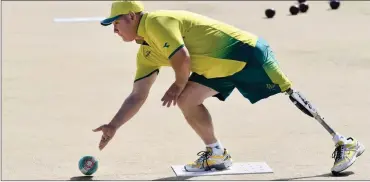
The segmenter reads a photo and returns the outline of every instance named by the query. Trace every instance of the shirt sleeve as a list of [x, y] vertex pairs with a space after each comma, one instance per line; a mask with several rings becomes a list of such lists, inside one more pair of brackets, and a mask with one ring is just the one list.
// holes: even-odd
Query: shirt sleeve
[[171, 17], [162, 16], [160, 17], [156, 17], [150, 20], [147, 25], [147, 33], [148, 35], [156, 45], [169, 60], [179, 49], [181, 49], [184, 45], [184, 41], [181, 32], [181, 28], [180, 21], [176, 19]]
[[137, 66], [134, 83], [135, 82], [138, 81], [147, 77], [148, 77], [154, 73], [158, 74], [159, 72], [160, 66], [153, 64], [153, 62], [149, 60], [149, 55], [151, 52], [150, 50], [146, 49], [145, 49], [142, 45], [137, 54], [136, 66]]

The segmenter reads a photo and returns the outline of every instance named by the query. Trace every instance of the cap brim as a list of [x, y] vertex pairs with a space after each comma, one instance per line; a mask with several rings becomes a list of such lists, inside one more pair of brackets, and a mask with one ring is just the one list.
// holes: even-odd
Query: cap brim
[[106, 26], [110, 25], [122, 15], [118, 15], [116, 16], [102, 20], [100, 23], [102, 26]]

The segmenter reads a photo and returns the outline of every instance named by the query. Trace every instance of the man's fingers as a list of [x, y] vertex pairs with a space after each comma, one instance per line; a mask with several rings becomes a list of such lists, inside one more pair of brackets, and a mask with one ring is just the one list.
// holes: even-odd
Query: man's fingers
[[180, 95], [179, 94], [175, 96], [173, 103], [174, 107], [177, 103], [177, 101]]
[[177, 102], [177, 98], [175, 98], [173, 102], [173, 106], [176, 106]]
[[108, 143], [111, 139], [111, 137], [104, 135], [103, 135], [100, 142], [99, 147], [100, 150], [102, 150]]
[[[167, 91], [163, 97], [162, 97], [161, 101], [164, 102], [166, 102], [167, 101], [169, 96]], [[163, 103], [163, 107], [165, 104]]]
[[162, 106], [165, 106], [166, 105], [168, 101], [165, 99], [164, 100], [162, 104]]
[[109, 143], [107, 142], [102, 142], [104, 141], [100, 142], [99, 147], [99, 148], [101, 151], [104, 147], [105, 149], [105, 146]]
[[166, 94], [162, 97], [161, 101], [165, 101], [166, 95], [168, 94]]
[[162, 106], [166, 106], [167, 104], [167, 107], [170, 107], [173, 102], [173, 105], [176, 105], [177, 104], [177, 100], [179, 96], [179, 94], [175, 94], [171, 92], [166, 92], [166, 93], [162, 99], [161, 98], [162, 103], [163, 101]]
[[168, 94], [165, 99], [165, 100], [163, 104], [163, 106], [166, 106], [167, 104], [167, 107], [170, 107], [172, 103], [174, 97], [170, 94]]
[[163, 102], [162, 106], [165, 106], [169, 101], [171, 97], [169, 94], [170, 93], [166, 93], [162, 100]]
[[93, 130], [94, 132], [101, 131], [104, 126], [104, 125], [101, 126]]
[[169, 100], [167, 104], [167, 107], [170, 107], [172, 102], [172, 98], [170, 99]]

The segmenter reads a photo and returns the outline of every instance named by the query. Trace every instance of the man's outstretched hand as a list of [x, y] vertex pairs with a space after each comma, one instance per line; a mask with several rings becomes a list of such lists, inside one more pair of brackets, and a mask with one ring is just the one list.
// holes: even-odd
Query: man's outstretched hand
[[103, 125], [93, 130], [95, 132], [101, 131], [103, 132], [99, 145], [99, 149], [102, 150], [109, 142], [114, 136], [116, 132], [116, 127], [106, 124], [104, 125]]
[[180, 96], [186, 85], [186, 84], [179, 85], [175, 83], [173, 83], [162, 98], [161, 101], [164, 103], [161, 105], [165, 106], [170, 107], [173, 102], [174, 107], [177, 103], [178, 97]]

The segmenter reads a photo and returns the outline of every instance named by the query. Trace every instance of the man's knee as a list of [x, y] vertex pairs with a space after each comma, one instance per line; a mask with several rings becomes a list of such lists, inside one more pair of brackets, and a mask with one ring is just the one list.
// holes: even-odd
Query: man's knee
[[218, 93], [218, 92], [208, 87], [195, 82], [189, 81], [187, 85], [182, 93], [179, 97], [177, 101], [178, 106], [183, 110], [185, 109], [192, 108], [198, 106], [202, 104], [204, 100]]
[[181, 94], [177, 101], [177, 106], [178, 104], [179, 108], [183, 110], [189, 108], [194, 107], [198, 105], [202, 104], [203, 101], [201, 101], [198, 99], [187, 94]]

